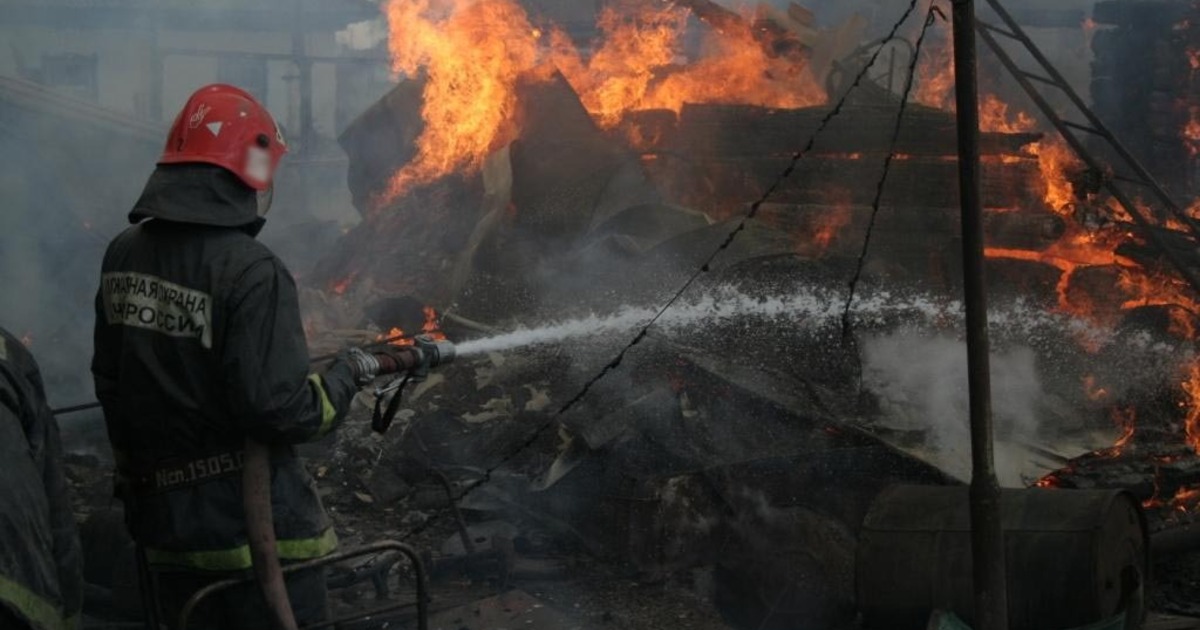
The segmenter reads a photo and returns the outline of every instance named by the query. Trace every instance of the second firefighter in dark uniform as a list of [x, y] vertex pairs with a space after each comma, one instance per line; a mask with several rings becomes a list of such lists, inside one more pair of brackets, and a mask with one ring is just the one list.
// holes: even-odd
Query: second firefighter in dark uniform
[[4, 462], [3, 474], [0, 478], [0, 628], [7, 630], [73, 630], [78, 627], [83, 594], [82, 555], [63, 471], [62, 450], [57, 424], [46, 402], [41, 374], [31, 354], [13, 335], [0, 328], [0, 461]]

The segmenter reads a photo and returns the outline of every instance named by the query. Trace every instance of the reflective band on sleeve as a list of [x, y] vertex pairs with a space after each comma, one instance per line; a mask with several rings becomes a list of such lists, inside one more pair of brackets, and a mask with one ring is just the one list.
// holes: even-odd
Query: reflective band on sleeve
[[32, 623], [35, 630], [62, 630], [65, 626], [62, 610], [57, 606], [44, 598], [34, 593], [24, 586], [3, 576], [0, 576], [0, 602], [7, 605], [19, 616]]
[[[150, 564], [192, 568], [207, 571], [237, 571], [251, 568], [252, 563], [250, 550], [248, 544], [232, 549], [189, 552], [181, 552], [146, 549], [147, 559]], [[304, 539], [278, 540], [276, 545], [280, 560], [300, 561], [323, 557], [336, 550], [338, 541], [333, 528], [329, 528], [318, 537]]]
[[309, 379], [320, 394], [322, 421], [317, 433], [317, 437], [321, 437], [329, 433], [333, 428], [337, 412], [330, 400], [322, 380], [319, 375], [311, 374]]

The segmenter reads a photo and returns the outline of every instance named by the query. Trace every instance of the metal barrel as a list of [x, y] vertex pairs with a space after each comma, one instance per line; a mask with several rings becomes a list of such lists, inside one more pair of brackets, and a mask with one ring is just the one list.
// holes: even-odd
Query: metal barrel
[[[1127, 612], [1134, 628], [1144, 614], [1143, 597], [1149, 564], [1149, 541], [1145, 519], [1135, 498], [1125, 491], [1029, 490], [1003, 490], [1002, 499], [1010, 629], [1065, 629], [1081, 627]], [[925, 629], [934, 609], [953, 611], [969, 623], [975, 620], [968, 487], [894, 486], [881, 493], [873, 502], [863, 522], [856, 554], [856, 596], [866, 629]]]

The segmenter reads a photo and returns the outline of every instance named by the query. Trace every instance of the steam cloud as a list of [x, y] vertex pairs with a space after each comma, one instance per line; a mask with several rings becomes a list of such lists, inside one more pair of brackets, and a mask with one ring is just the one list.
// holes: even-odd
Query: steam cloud
[[[966, 345], [963, 341], [946, 336], [927, 336], [911, 331], [869, 338], [864, 345], [864, 385], [878, 396], [884, 423], [897, 429], [926, 431], [924, 443], [937, 461], [959, 476], [969, 479], [970, 448]], [[1042, 384], [1035, 351], [1031, 347], [1020, 346], [992, 353], [991, 361], [993, 415], [997, 436], [1007, 441], [1037, 443], [1043, 419], [1043, 406], [1049, 397]], [[1010, 485], [1020, 484], [1019, 462], [1005, 462], [1002, 457], [997, 463], [1003, 481]]]
[[[88, 10], [51, 28], [35, 27], [45, 6], [33, 5], [28, 28], [19, 13], [6, 28], [7, 39], [0, 52], [0, 162], [0, 325], [31, 341], [31, 348], [42, 368], [51, 405], [62, 406], [94, 400], [89, 365], [92, 352], [93, 304], [103, 253], [108, 242], [127, 226], [126, 218], [155, 164], [170, 120], [194, 88], [217, 81], [245, 83], [237, 74], [238, 63], [223, 63], [215, 56], [246, 49], [234, 34], [251, 34], [239, 20], [245, 11], [273, 15], [285, 26], [297, 10], [294, 0], [273, 0], [246, 7], [234, 2], [226, 17], [213, 8], [199, 7], [213, 29], [186, 39], [198, 54], [172, 53], [164, 56], [162, 120], [148, 113], [151, 55], [144, 45], [150, 33], [125, 24], [119, 28], [88, 22]], [[345, 166], [316, 184], [294, 178], [282, 185], [263, 237], [299, 276], [308, 271], [294, 252], [320, 255], [314, 244], [326, 245], [340, 234], [335, 223], [353, 216], [344, 184]], [[297, 71], [289, 61], [265, 61], [265, 103], [295, 139], [294, 87], [284, 77]], [[383, 82], [338, 82], [336, 88], [346, 117], [356, 115], [390, 86]], [[319, 92], [313, 108], [320, 142], [336, 151], [333, 101]], [[95, 53], [94, 90], [71, 82], [77, 75], [51, 72], [55, 64], [76, 57], [88, 58]], [[331, 33], [310, 35], [310, 52], [327, 56], [339, 43]], [[315, 65], [313, 82], [334, 92], [333, 64]], [[350, 26], [342, 46], [354, 49], [371, 38], [370, 30]], [[98, 415], [78, 414], [60, 418], [67, 434], [76, 426], [98, 421]], [[322, 218], [330, 222], [328, 239], [291, 226], [317, 225]], [[295, 156], [285, 162], [280, 178], [289, 178]], [[175, 31], [162, 31], [161, 41], [179, 41]], [[318, 11], [323, 3], [304, 2], [307, 10]], [[50, 98], [22, 96], [45, 90]], [[284, 55], [291, 54], [290, 44], [276, 49]], [[65, 106], [52, 103], [56, 98], [70, 99]], [[375, 9], [363, 2], [367, 16]], [[80, 44], [79, 32], [89, 35]]]

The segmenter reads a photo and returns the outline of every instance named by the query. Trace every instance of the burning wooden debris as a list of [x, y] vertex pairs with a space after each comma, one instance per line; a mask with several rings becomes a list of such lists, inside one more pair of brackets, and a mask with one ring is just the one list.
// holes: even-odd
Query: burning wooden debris
[[[408, 458], [443, 470], [464, 488], [490, 466], [537, 427], [555, 426], [563, 442], [541, 433], [529, 451], [505, 467], [505, 481], [460, 503], [467, 520], [503, 517], [600, 555], [622, 555], [649, 574], [714, 562], [745, 589], [726, 610], [775, 593], [769, 585], [810, 578], [718, 561], [704, 553], [717, 535], [744, 544], [790, 518], [772, 510], [816, 510], [803, 529], [830, 543], [827, 556], [807, 558], [825, 586], [836, 584], [851, 555], [835, 541], [855, 532], [875, 491], [897, 479], [949, 485], [963, 480], [960, 449], [937, 453], [938, 422], [903, 423], [888, 414], [928, 407], [861, 388], [863, 348], [907, 326], [954, 339], [959, 287], [957, 157], [949, 44], [937, 41], [917, 60], [918, 86], [893, 146], [888, 141], [904, 78], [874, 76], [840, 103], [864, 57], [861, 19], [819, 32], [802, 6], [744, 16], [709, 2], [612, 3], [599, 18], [599, 38], [586, 46], [509, 2], [454, 4], [441, 14], [410, 0], [387, 2], [394, 69], [408, 77], [346, 130], [340, 141], [350, 157], [350, 183], [364, 220], [322, 267], [317, 286], [361, 304], [381, 296], [410, 295], [498, 330], [623, 303], [652, 303], [703, 261], [836, 106], [838, 111], [793, 175], [777, 188], [735, 247], [717, 260], [699, 290], [741, 289], [748, 304], [804, 294], [826, 304], [839, 302], [856, 264], [864, 264], [868, 289], [896, 297], [913, 293], [909, 311], [876, 312], [859, 303], [849, 336], [832, 310], [804, 312], [811, 320], [730, 318], [691, 328], [686, 339], [671, 338], [668, 317], [649, 357], [638, 360], [619, 384], [598, 387], [602, 397], [557, 420], [546, 414], [578, 385], [588, 352], [566, 354], [550, 334], [543, 349], [493, 352], [470, 363], [477, 389], [450, 392], [450, 381], [428, 384], [407, 419], [433, 414], [441, 425], [413, 424], [398, 447], [347, 459], [384, 461], [411, 486]], [[1200, 304], [1102, 183], [1113, 174], [1093, 171], [1013, 93], [996, 82], [982, 97], [983, 196], [989, 275], [1006, 346], [1031, 348], [1042, 389], [1030, 432], [1003, 428], [1000, 451], [1016, 460], [1006, 481], [1044, 487], [1131, 489], [1160, 533], [1189, 522], [1198, 505], [1199, 377], [1193, 346]], [[745, 530], [714, 514], [740, 512], [748, 496], [759, 497], [769, 514]], [[787, 475], [809, 495], [775, 496], [778, 483], [754, 470], [786, 461]], [[829, 592], [808, 612], [838, 619], [849, 592]], [[1152, 228], [1184, 250], [1191, 242], [1165, 219]], [[880, 209], [871, 204], [888, 153], [894, 156]], [[636, 331], [585, 318], [595, 335]], [[685, 35], [699, 32], [705, 44], [684, 54]], [[741, 611], [743, 623], [762, 623], [761, 610]], [[799, 452], [813, 465], [808, 473], [795, 467]], [[869, 224], [872, 246], [860, 260]]]

